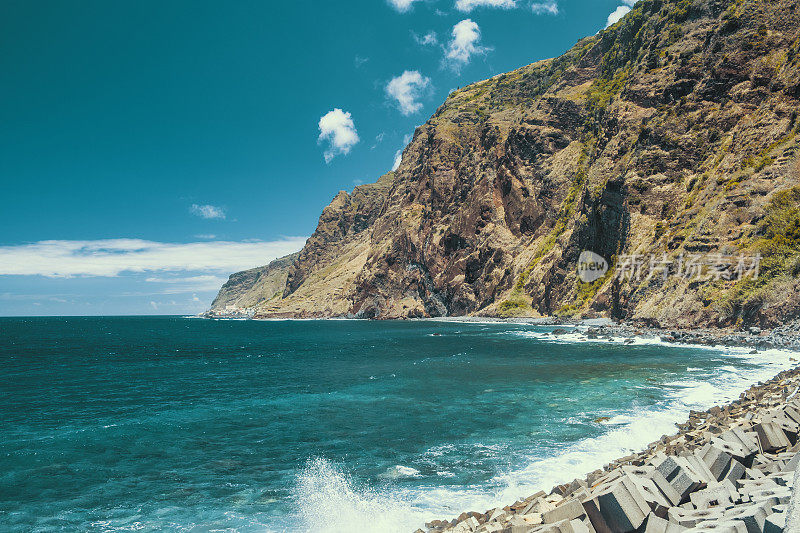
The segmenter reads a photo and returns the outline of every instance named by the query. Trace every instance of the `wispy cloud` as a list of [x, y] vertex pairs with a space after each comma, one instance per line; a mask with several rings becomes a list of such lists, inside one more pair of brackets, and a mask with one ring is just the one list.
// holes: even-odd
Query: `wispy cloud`
[[489, 49], [480, 45], [481, 33], [478, 24], [470, 19], [466, 19], [457, 23], [452, 30], [452, 38], [447, 47], [445, 54], [445, 64], [458, 73], [461, 68], [469, 63], [474, 55], [486, 53]]
[[438, 45], [439, 41], [436, 32], [432, 31], [422, 36], [412, 31], [412, 37], [418, 45], [425, 46], [434, 46]]
[[219, 289], [227, 280], [225, 276], [205, 275], [198, 275], [194, 276], [175, 276], [147, 277], [144, 282], [158, 284], [164, 287], [159, 292], [159, 294], [176, 294], [215, 291]]
[[541, 15], [543, 14], [556, 15], [559, 13], [559, 6], [555, 0], [547, 0], [542, 2], [536, 2], [531, 5], [531, 8], [534, 14]]
[[320, 118], [318, 125], [320, 132], [318, 142], [328, 142], [328, 148], [324, 153], [325, 163], [329, 163], [332, 159], [338, 155], [345, 155], [349, 153], [352, 147], [360, 141], [351, 113], [342, 111], [342, 109], [336, 108]]
[[394, 162], [393, 164], [392, 171], [396, 171], [399, 167], [402, 162], [402, 157], [405, 147], [409, 144], [412, 139], [412, 135], [408, 134], [404, 136], [403, 143], [403, 147], [397, 150], [395, 154]]
[[278, 241], [259, 241], [237, 242], [226, 241], [183, 243], [166, 243], [134, 239], [115, 239], [84, 241], [51, 240], [22, 245], [0, 246], [0, 275], [36, 275], [54, 278], [64, 278], [88, 276], [114, 277], [126, 272], [168, 272], [191, 271], [223, 274], [267, 264], [271, 260], [299, 250], [305, 242], [306, 237], [289, 237]]
[[420, 0], [388, 0], [389, 4], [393, 6], [397, 11], [402, 12], [406, 12], [412, 7], [415, 2], [422, 1]]
[[386, 87], [386, 93], [395, 102], [402, 114], [407, 116], [419, 111], [422, 107], [422, 103], [419, 100], [431, 89], [430, 78], [424, 76], [419, 72], [415, 70], [413, 71], [405, 71], [400, 75], [390, 80]]
[[226, 219], [226, 214], [223, 208], [212, 205], [205, 205], [193, 204], [190, 208], [190, 212], [195, 215], [205, 219]]
[[607, 20], [606, 27], [608, 27], [614, 24], [623, 18], [632, 8], [627, 5], [620, 5], [608, 16]]
[[457, 10], [464, 12], [469, 12], [478, 7], [489, 7], [496, 8], [511, 9], [516, 7], [516, 0], [457, 0], [455, 6]]

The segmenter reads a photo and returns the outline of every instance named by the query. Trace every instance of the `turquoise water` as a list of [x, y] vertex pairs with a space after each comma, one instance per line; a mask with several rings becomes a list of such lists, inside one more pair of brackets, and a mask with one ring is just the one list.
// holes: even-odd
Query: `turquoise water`
[[482, 509], [576, 477], [674, 430], [690, 408], [702, 408], [736, 396], [749, 383], [770, 377], [790, 364], [787, 354], [679, 347], [644, 341], [630, 346], [617, 342], [584, 342], [575, 334], [554, 342], [543, 335], [549, 328], [518, 325], [432, 322], [300, 321], [211, 321], [169, 317], [0, 319], [0, 531], [346, 531], [350, 525], [368, 523], [373, 531], [411, 531], [428, 519], [451, 517], [466, 509]]

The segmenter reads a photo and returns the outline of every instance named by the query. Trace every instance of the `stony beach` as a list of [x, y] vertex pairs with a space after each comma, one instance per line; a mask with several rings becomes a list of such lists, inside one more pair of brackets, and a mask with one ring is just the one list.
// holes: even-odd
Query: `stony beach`
[[[731, 404], [713, 407], [704, 412], [691, 411], [688, 421], [678, 425], [678, 433], [659, 437], [642, 452], [620, 458], [580, 479], [553, 487], [549, 493], [542, 491], [506, 506], [479, 512], [466, 512], [451, 520], [434, 520], [414, 533], [630, 533], [761, 533], [800, 532], [800, 502], [791, 500], [800, 449], [800, 366], [780, 373], [771, 380], [752, 386]], [[756, 350], [770, 348], [795, 348], [798, 342], [793, 330], [764, 332], [754, 329], [741, 332], [667, 331], [630, 325], [609, 324], [597, 325], [582, 324], [581, 334], [591, 338], [656, 335], [669, 342], [749, 346]], [[568, 331], [556, 329], [550, 335], [564, 335]]]

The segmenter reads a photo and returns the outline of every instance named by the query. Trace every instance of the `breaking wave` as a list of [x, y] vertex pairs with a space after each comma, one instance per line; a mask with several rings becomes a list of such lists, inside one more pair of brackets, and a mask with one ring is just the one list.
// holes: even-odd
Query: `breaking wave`
[[[357, 483], [340, 466], [322, 458], [311, 459], [298, 477], [297, 496], [302, 530], [334, 533], [363, 528], [379, 532], [412, 531], [432, 519], [451, 518], [466, 510], [484, 511], [499, 505], [506, 505], [540, 490], [549, 490], [553, 485], [571, 481], [618, 458], [641, 450], [663, 435], [675, 434], [675, 423], [685, 421], [690, 409], [700, 410], [735, 400], [744, 389], [795, 365], [789, 358], [797, 353], [779, 350], [767, 350], [752, 354], [745, 348], [706, 347], [719, 352], [720, 357], [744, 360], [742, 366], [725, 365], [716, 369], [713, 375], [702, 375], [696, 369], [682, 380], [666, 383], [667, 396], [664, 401], [646, 410], [613, 414], [601, 424], [608, 430], [599, 437], [585, 439], [565, 447], [558, 455], [542, 458], [533, 456], [525, 467], [499, 474], [484, 485], [445, 487], [435, 485], [407, 488], [388, 483], [384, 489]], [[525, 331], [512, 333], [554, 342], [610, 342], [602, 340], [588, 340], [576, 332], [558, 337]], [[390, 480], [419, 476], [419, 470], [397, 464], [378, 477]], [[675, 344], [648, 338], [636, 338], [634, 344]], [[439, 479], [452, 476], [451, 472], [443, 468], [435, 471]], [[433, 449], [426, 453], [427, 458], [441, 456], [445, 450]]]

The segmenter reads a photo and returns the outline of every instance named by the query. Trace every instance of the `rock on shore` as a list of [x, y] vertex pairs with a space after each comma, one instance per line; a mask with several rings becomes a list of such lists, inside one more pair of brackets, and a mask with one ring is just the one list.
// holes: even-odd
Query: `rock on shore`
[[619, 459], [591, 473], [585, 478], [554, 487], [549, 494], [542, 491], [507, 506], [480, 512], [467, 512], [452, 520], [436, 520], [426, 524], [427, 533], [726, 533], [763, 533], [800, 532], [797, 512], [789, 509], [800, 453], [800, 372], [799, 368], [780, 373], [770, 381], [753, 386], [731, 404], [701, 412], [692, 411], [687, 422], [678, 425], [679, 433], [654, 441], [642, 452]]

